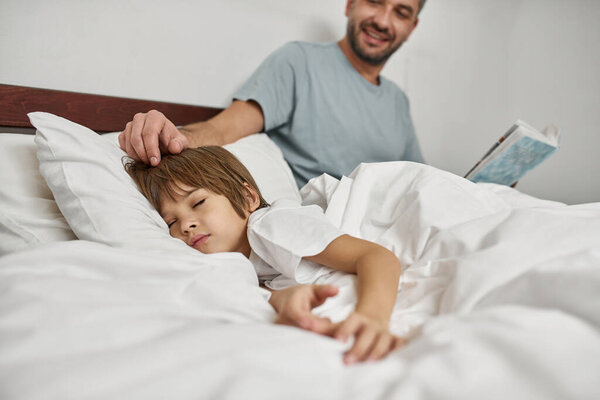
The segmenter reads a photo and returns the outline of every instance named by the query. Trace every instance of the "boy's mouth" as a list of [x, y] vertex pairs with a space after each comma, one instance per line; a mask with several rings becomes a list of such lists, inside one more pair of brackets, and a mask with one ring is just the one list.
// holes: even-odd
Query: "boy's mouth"
[[198, 234], [200, 235], [195, 235], [192, 239], [189, 244], [190, 246], [196, 248], [203, 244], [207, 241], [210, 236], [210, 234]]

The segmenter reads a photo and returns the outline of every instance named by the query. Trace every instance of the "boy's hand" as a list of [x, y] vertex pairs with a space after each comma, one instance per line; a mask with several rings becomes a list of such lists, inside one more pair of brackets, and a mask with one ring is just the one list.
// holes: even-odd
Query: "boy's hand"
[[270, 302], [277, 312], [277, 317], [274, 323], [295, 326], [322, 334], [329, 335], [333, 332], [334, 324], [327, 318], [318, 317], [312, 313], [312, 309], [324, 303], [327, 298], [337, 295], [338, 291], [337, 287], [330, 285], [299, 285], [277, 291], [273, 291]]
[[347, 319], [337, 324], [332, 333], [333, 337], [345, 343], [350, 337], [354, 337], [354, 343], [351, 349], [347, 351], [344, 357], [344, 361], [348, 366], [357, 362], [378, 360], [407, 343], [404, 339], [395, 336], [390, 333], [387, 324], [361, 313], [355, 311], [349, 315]]

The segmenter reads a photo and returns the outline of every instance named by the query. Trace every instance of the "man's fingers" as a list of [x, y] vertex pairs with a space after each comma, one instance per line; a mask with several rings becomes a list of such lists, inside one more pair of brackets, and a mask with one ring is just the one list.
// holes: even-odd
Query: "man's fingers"
[[[167, 147], [169, 153], [172, 154], [178, 154], [184, 149], [189, 147], [188, 141], [186, 137], [181, 134], [180, 134], [171, 139]], [[176, 129], [175, 126], [174, 129]]]
[[126, 151], [126, 146], [125, 131], [122, 131], [118, 136], [118, 140], [120, 148], [124, 151]]
[[120, 148], [127, 152], [130, 157], [137, 161], [142, 161], [153, 166], [158, 165], [161, 159], [161, 151], [170, 153], [177, 154], [189, 146], [187, 139], [160, 111], [152, 110], [147, 113], [139, 113], [134, 116], [132, 121], [127, 124], [124, 131], [118, 136]]
[[[130, 125], [131, 129], [129, 136], [128, 143], [128, 153], [131, 155], [136, 154], [140, 160], [147, 164], [149, 163], [144, 144], [144, 140], [142, 136], [144, 129], [145, 124], [146, 114], [142, 113], [137, 113], [132, 120]], [[130, 147], [132, 149], [132, 153], [129, 152]]]
[[[127, 129], [120, 133], [118, 137], [119, 145], [122, 150], [127, 153], [129, 157], [136, 161], [139, 161], [139, 157], [137, 157], [137, 154], [131, 155], [128, 150], [128, 142], [127, 144], [128, 133]], [[129, 123], [128, 126], [130, 125]]]
[[150, 110], [146, 115], [144, 120], [144, 124], [141, 135], [144, 148], [144, 153], [147, 158], [149, 165], [156, 166], [160, 161], [161, 154], [159, 146], [159, 137], [164, 129], [167, 120], [164, 114], [154, 110]]
[[128, 122], [126, 126], [125, 135], [125, 149], [124, 149], [130, 157], [137, 161], [141, 160], [131, 144], [131, 138], [132, 122]]
[[188, 143], [187, 139], [175, 126], [172, 122], [165, 117], [163, 126], [159, 134], [159, 146], [162, 153], [174, 154], [178, 154], [184, 149], [188, 147]]

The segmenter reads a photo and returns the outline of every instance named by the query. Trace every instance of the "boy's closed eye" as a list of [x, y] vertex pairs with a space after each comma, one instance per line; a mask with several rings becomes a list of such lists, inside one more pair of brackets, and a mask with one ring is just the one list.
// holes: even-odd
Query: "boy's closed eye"
[[[192, 204], [192, 208], [196, 208], [196, 207], [201, 205], [204, 204], [204, 203], [206, 199], [204, 198], [197, 201], [196, 201]], [[163, 218], [167, 224], [167, 225], [169, 229], [177, 222], [177, 219], [175, 219], [168, 221], [167, 219]]]

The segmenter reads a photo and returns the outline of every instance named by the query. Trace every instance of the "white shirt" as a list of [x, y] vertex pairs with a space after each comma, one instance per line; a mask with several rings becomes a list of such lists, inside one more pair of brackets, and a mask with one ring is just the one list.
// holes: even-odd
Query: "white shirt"
[[252, 249], [250, 256], [250, 260], [256, 271], [260, 282], [273, 289], [280, 289], [298, 284], [314, 283], [318, 278], [331, 273], [332, 269], [302, 258], [319, 254], [335, 239], [344, 233], [331, 223], [324, 214], [322, 209], [316, 205], [302, 206], [296, 201], [285, 199], [275, 201], [270, 207], [257, 210], [250, 216], [247, 230], [249, 243]]

